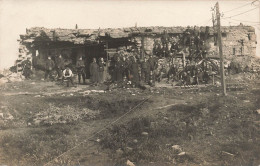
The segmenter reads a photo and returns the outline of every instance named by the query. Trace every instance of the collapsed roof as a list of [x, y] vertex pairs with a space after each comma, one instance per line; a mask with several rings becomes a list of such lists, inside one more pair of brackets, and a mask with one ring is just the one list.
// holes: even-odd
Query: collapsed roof
[[[166, 32], [169, 34], [179, 34], [184, 32], [188, 28], [179, 26], [175, 27], [162, 27], [156, 26], [158, 27], [140, 27], [120, 28], [110, 29], [112, 28], [102, 29], [63, 29], [57, 28], [53, 29], [49, 29], [42, 27], [34, 27], [26, 30], [26, 34], [20, 36], [21, 42], [26, 43], [31, 43], [35, 41], [57, 41], [70, 42], [74, 44], [89, 44], [98, 43], [98, 40], [104, 38], [111, 39], [128, 38], [133, 36], [144, 35], [161, 35]], [[226, 33], [230, 32], [234, 28], [236, 29], [241, 28], [245, 29], [249, 32], [254, 32], [254, 28], [249, 26], [230, 26], [228, 27], [222, 27], [222, 32]], [[206, 27], [196, 27], [196, 31], [197, 30], [201, 32], [205, 32]], [[210, 26], [207, 31], [211, 34], [214, 34], [214, 29]]]

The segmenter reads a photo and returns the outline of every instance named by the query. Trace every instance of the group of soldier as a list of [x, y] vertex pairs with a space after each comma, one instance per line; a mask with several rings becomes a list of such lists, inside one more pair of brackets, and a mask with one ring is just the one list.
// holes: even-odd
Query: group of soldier
[[[161, 82], [160, 81], [164, 72], [165, 77], [168, 77], [168, 81], [172, 79], [184, 80], [184, 84], [190, 84], [189, 77], [193, 77], [197, 76], [201, 73], [205, 73], [205, 71], [201, 71], [201, 69], [195, 69], [195, 64], [200, 60], [206, 57], [207, 51], [204, 40], [206, 39], [201, 39], [199, 33], [190, 28], [187, 28], [184, 33], [177, 36], [172, 40], [166, 37], [162, 38], [159, 42], [155, 40], [154, 45], [153, 52], [149, 54], [144, 53], [142, 57], [131, 54], [131, 51], [125, 52], [119, 51], [112, 57], [110, 61], [105, 62], [102, 57], [98, 59], [93, 58], [91, 64], [86, 66], [87, 63], [80, 56], [77, 60], [75, 65], [78, 78], [78, 83], [86, 84], [86, 69], [88, 66], [90, 73], [90, 80], [93, 85], [97, 85], [105, 82], [104, 73], [110, 74], [112, 83], [119, 85], [125, 86], [126, 84], [130, 84], [134, 86], [138, 85], [142, 83], [154, 85], [155, 81]], [[71, 68], [65, 66], [63, 57], [60, 55], [53, 60], [50, 56], [45, 62], [45, 80], [49, 79], [53, 71], [57, 71], [58, 79], [62, 80], [66, 78], [73, 84], [73, 80], [68, 77], [64, 77], [66, 74], [67, 76], [72, 75]], [[32, 65], [30, 59], [27, 59], [23, 64], [25, 78], [29, 78], [32, 73], [30, 69]], [[163, 57], [168, 60], [168, 68], [164, 65], [159, 65], [157, 60]], [[172, 61], [176, 60], [177, 54], [182, 54], [184, 58], [177, 64]], [[33, 67], [37, 66], [35, 61], [36, 57], [32, 59]], [[182, 65], [183, 72], [180, 72], [180, 62]], [[107, 69], [105, 73], [105, 68]]]
[[158, 58], [153, 55], [148, 56], [150, 57], [145, 56], [144, 58], [140, 59], [139, 57], [127, 54], [121, 53], [117, 53], [119, 54], [115, 54], [111, 61], [110, 67], [109, 68], [110, 74], [112, 77], [112, 82], [120, 86], [126, 86], [127, 84], [131, 84], [132, 86], [136, 86], [140, 84], [140, 82], [147, 84], [153, 84], [154, 81], [153, 76], [156, 69], [158, 65]]

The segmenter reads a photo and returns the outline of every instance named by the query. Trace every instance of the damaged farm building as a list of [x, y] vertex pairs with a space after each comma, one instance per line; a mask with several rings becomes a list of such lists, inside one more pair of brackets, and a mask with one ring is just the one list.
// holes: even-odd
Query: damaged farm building
[[[89, 76], [88, 66], [92, 61], [93, 57], [97, 58], [102, 57], [109, 61], [118, 50], [124, 49], [126, 50], [131, 49], [135, 54], [141, 58], [146, 54], [152, 54], [155, 43], [163, 44], [164, 41], [167, 41], [167, 47], [170, 48], [172, 41], [177, 40], [182, 37], [184, 33], [189, 27], [138, 27], [109, 29], [62, 29], [58, 28], [54, 29], [50, 29], [38, 27], [33, 27], [35, 28], [26, 29], [26, 34], [20, 35], [19, 59], [17, 61], [18, 67], [20, 62], [27, 57], [31, 55], [32, 59], [38, 53], [40, 61], [40, 66], [44, 66], [45, 61], [49, 55], [54, 59], [57, 56], [61, 54], [65, 60], [65, 63], [75, 66], [76, 61], [79, 57], [83, 57], [85, 59], [87, 72], [87, 76]], [[242, 66], [250, 65], [252, 60], [256, 54], [256, 38], [255, 29], [250, 26], [238, 25], [240, 26], [227, 26], [222, 27], [223, 53], [225, 60], [230, 61], [236, 59], [236, 61], [240, 61]], [[193, 33], [198, 33], [201, 39], [203, 39], [208, 47], [207, 57], [211, 58], [218, 59], [217, 32], [211, 27], [192, 27]]]

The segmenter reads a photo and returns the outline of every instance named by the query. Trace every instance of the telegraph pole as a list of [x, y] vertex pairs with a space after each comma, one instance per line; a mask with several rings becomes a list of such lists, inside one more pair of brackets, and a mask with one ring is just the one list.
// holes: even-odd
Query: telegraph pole
[[225, 82], [224, 67], [223, 57], [222, 42], [222, 37], [221, 30], [220, 17], [219, 8], [219, 4], [217, 1], [216, 5], [216, 9], [217, 23], [218, 40], [219, 49], [220, 61], [220, 67], [221, 83], [224, 97], [225, 95], [226, 97], [226, 86]]

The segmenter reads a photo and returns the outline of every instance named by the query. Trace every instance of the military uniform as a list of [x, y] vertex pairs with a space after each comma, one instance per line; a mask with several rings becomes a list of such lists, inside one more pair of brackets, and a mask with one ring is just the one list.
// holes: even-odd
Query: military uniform
[[145, 62], [144, 60], [141, 64], [141, 71], [142, 81], [146, 82], [147, 84], [149, 82], [150, 70], [150, 66], [149, 62], [145, 60]]
[[104, 74], [105, 62], [100, 60], [98, 61], [99, 71], [99, 82], [102, 83], [104, 82]]
[[31, 68], [32, 65], [30, 60], [28, 59], [22, 62], [23, 70], [23, 74], [27, 80], [28, 79], [29, 79], [32, 73]]
[[115, 75], [115, 79], [117, 83], [121, 83], [123, 80], [123, 73], [122, 69], [123, 71], [123, 66], [124, 66], [121, 60], [119, 60], [115, 62], [115, 70], [114, 68]]
[[56, 68], [58, 75], [59, 78], [63, 77], [62, 76], [62, 69], [63, 71], [65, 67], [64, 66], [64, 59], [62, 57], [58, 57], [58, 59], [57, 57], [55, 63], [56, 61]]
[[85, 68], [85, 64], [83, 60], [82, 59], [78, 59], [76, 63], [77, 72], [78, 76], [78, 81], [80, 85], [81, 80], [81, 76], [83, 80], [83, 84], [85, 84], [85, 75], [86, 77]]
[[99, 80], [98, 81], [99, 68], [98, 64], [96, 62], [92, 62], [90, 65], [90, 69], [91, 81], [93, 84], [97, 84]]
[[45, 65], [45, 79], [48, 79], [51, 73], [55, 66], [54, 62], [52, 61], [54, 60], [48, 59], [47, 58]]
[[130, 73], [131, 77], [130, 75], [131, 81], [134, 82], [132, 83], [136, 85], [139, 84], [139, 66], [137, 62], [135, 61], [137, 60], [133, 60], [131, 63], [130, 69]]

